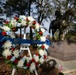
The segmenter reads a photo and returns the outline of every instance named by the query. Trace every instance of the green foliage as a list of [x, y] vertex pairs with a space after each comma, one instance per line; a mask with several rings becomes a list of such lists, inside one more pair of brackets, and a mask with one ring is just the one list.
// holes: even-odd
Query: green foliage
[[14, 63], [9, 60], [5, 60], [6, 63], [9, 64], [10, 64], [11, 68], [16, 68], [18, 67], [14, 64], [12, 64]]
[[24, 12], [27, 8], [28, 10], [28, 4], [26, 0], [7, 0], [6, 5], [5, 3], [5, 8], [6, 8], [8, 12], [13, 13], [11, 12], [16, 12], [18, 14], [26, 14]]
[[67, 39], [67, 41], [76, 43], [76, 31], [70, 31], [66, 34], [65, 39]]

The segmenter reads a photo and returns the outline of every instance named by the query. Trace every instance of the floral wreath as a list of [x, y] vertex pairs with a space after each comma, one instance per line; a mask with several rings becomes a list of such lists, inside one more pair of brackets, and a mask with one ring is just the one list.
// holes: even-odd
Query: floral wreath
[[4, 49], [2, 54], [5, 58], [7, 61], [7, 63], [11, 64], [11, 66], [16, 67], [23, 68], [27, 70], [28, 68], [30, 72], [36, 71], [35, 70], [36, 68], [40, 66], [40, 65], [44, 63], [45, 60], [46, 62], [47, 56], [47, 51], [46, 50], [48, 49], [49, 45], [46, 43], [48, 37], [43, 35], [43, 34], [45, 31], [45, 29], [41, 27], [40, 27], [39, 23], [36, 22], [33, 18], [29, 16], [30, 17], [20, 16], [19, 17], [15, 17], [13, 18], [9, 21], [5, 21], [3, 26], [1, 27], [2, 29], [2, 35], [7, 37], [7, 38], [11, 37], [9, 38], [15, 38], [14, 32], [17, 31], [17, 27], [19, 26], [20, 28], [20, 26], [25, 27], [27, 28], [28, 26], [32, 28], [33, 30], [34, 28], [34, 31], [36, 35], [35, 35], [38, 40], [46, 42], [45, 43], [40, 45], [36, 45], [38, 46], [38, 53], [37, 53], [33, 55], [32, 54], [32, 59], [28, 58], [30, 57], [25, 56], [21, 57], [20, 52], [19, 50], [15, 48], [17, 46], [14, 44], [12, 44], [12, 42], [8, 40], [4, 43], [2, 47], [4, 48], [2, 49]]

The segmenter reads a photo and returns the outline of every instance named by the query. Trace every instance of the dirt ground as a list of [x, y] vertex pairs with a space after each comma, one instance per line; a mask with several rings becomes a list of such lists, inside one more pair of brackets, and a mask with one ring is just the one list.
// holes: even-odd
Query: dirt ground
[[[12, 71], [12, 68], [10, 66], [10, 64], [9, 66], [6, 62], [5, 64], [3, 57], [0, 57], [0, 75], [11, 75]], [[59, 70], [57, 68], [51, 69], [51, 68], [47, 71], [49, 72], [43, 72], [39, 74], [37, 75], [59, 75]], [[15, 75], [36, 75], [33, 73], [30, 74], [28, 71], [26, 73], [24, 69], [17, 69], [15, 73]], [[39, 71], [37, 72], [39, 73]]]
[[[11, 69], [10, 65], [8, 65], [8, 64], [4, 62], [4, 59], [0, 59], [0, 75], [11, 75], [12, 71], [12, 67]], [[16, 69], [15, 75], [26, 75], [26, 72], [22, 69], [18, 69], [17, 71]]]

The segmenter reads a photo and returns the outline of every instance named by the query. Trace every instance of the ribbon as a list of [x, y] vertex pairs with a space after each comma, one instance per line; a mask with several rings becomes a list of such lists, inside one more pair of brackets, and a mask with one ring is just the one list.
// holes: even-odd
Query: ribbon
[[1, 32], [0, 35], [0, 49], [4, 43], [6, 39], [6, 37], [2, 36]]
[[19, 38], [7, 38], [6, 36], [2, 36], [1, 32], [0, 35], [0, 48], [2, 45], [1, 46], [2, 42], [6, 40], [6, 41], [9, 40], [14, 44], [24, 44], [22, 43], [27, 44], [43, 44], [46, 43], [49, 47], [51, 44], [51, 43], [49, 39], [45, 39], [47, 40], [45, 42], [38, 40], [30, 40]]
[[43, 44], [46, 43], [39, 40], [29, 40], [18, 38], [17, 39], [15, 38], [11, 39], [13, 38], [3, 38], [2, 42], [4, 40], [8, 40], [12, 42], [12, 44], [24, 44], [22, 43], [27, 44]]
[[48, 39], [46, 39], [46, 43], [45, 41], [46, 45], [50, 46], [51, 45], [51, 41]]

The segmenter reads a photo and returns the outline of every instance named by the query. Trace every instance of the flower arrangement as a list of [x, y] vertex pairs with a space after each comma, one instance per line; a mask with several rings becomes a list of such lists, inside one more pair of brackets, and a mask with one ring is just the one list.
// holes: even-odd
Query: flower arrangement
[[36, 53], [32, 55], [32, 59], [26, 56], [26, 55], [22, 57], [20, 54], [20, 50], [16, 48], [16, 45], [14, 44], [12, 44], [12, 42], [8, 40], [3, 44], [3, 49], [4, 49], [3, 53], [2, 53], [5, 58], [9, 64], [13, 67], [17, 67], [26, 69], [27, 71], [27, 69], [31, 72], [35, 71], [36, 68], [40, 66], [40, 65], [44, 63], [45, 60], [46, 62], [47, 57], [47, 53], [46, 48], [47, 50], [49, 46], [46, 42], [47, 40], [47, 36], [44, 36], [43, 34], [45, 31], [45, 29], [41, 27], [40, 27], [39, 23], [36, 22], [33, 18], [29, 16], [30, 17], [20, 16], [19, 17], [15, 17], [13, 18], [9, 21], [5, 21], [3, 26], [1, 27], [2, 29], [2, 35], [7, 37], [8, 39], [8, 37], [12, 38], [16, 38], [14, 34], [15, 34], [14, 31], [15, 33], [18, 29], [16, 28], [21, 27], [26, 27], [24, 28], [30, 27], [34, 30], [35, 34], [35, 36], [37, 39], [38, 40], [45, 42], [44, 44], [38, 44], [37, 47], [38, 52], [36, 52]]

